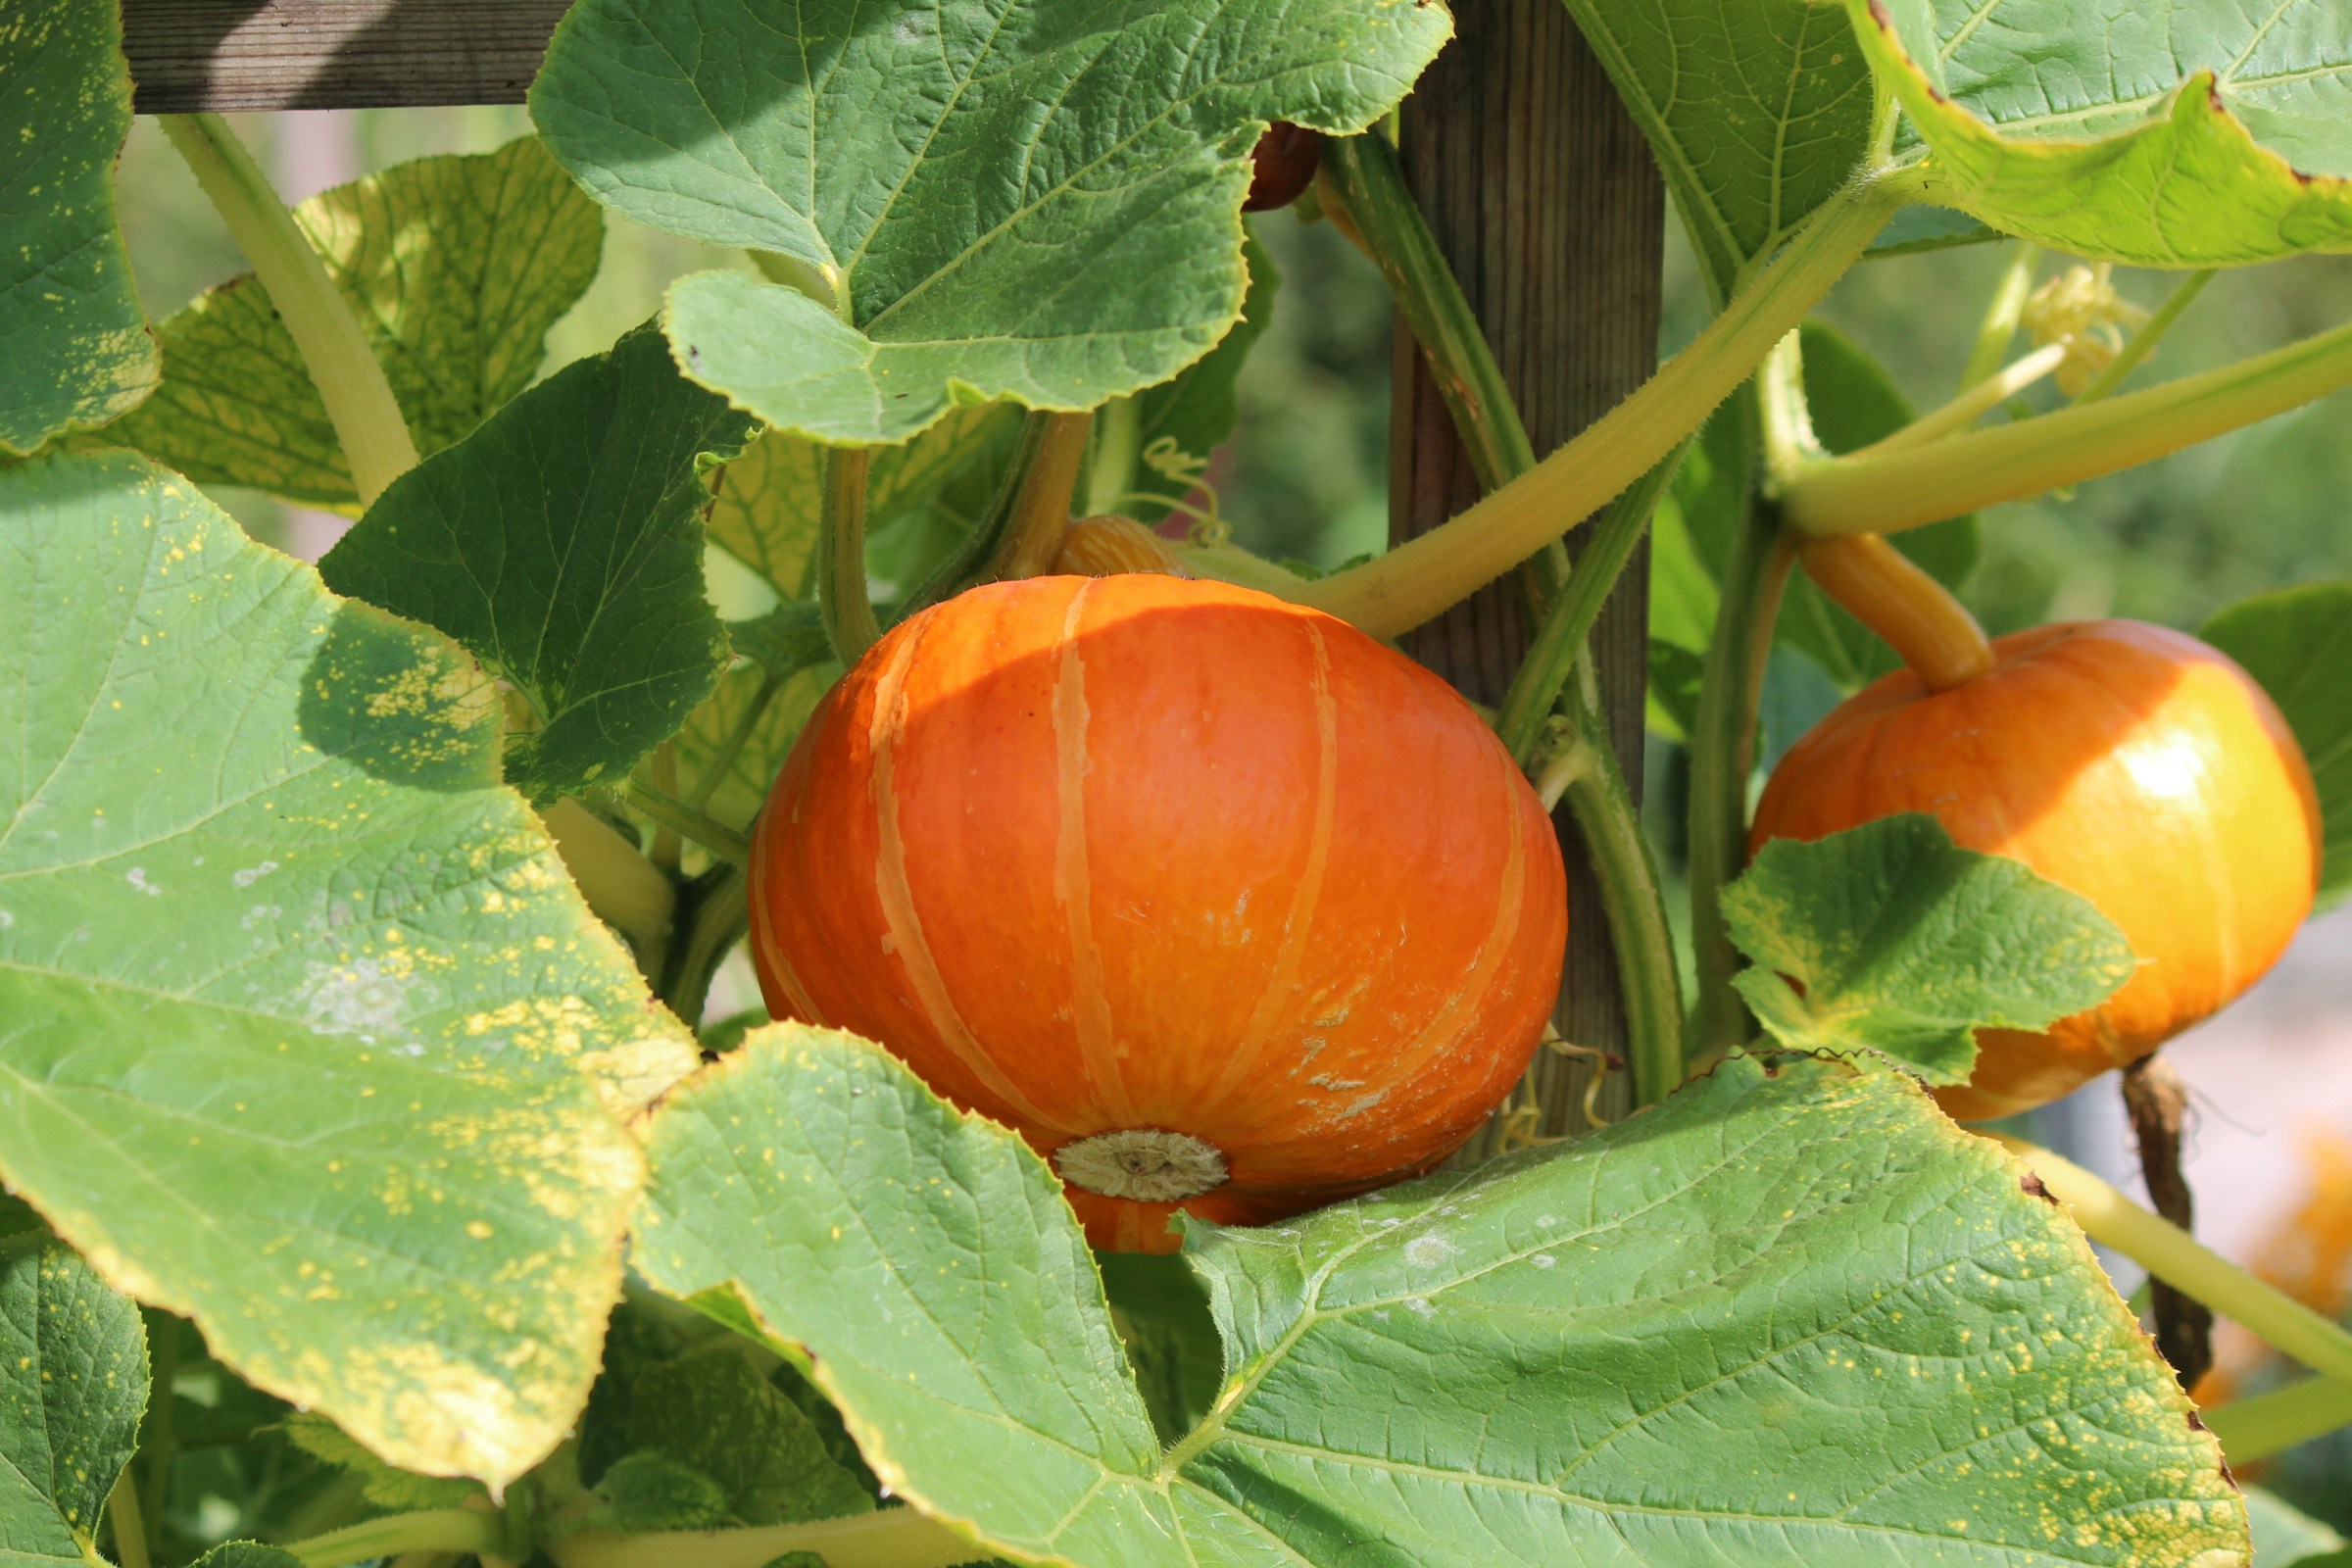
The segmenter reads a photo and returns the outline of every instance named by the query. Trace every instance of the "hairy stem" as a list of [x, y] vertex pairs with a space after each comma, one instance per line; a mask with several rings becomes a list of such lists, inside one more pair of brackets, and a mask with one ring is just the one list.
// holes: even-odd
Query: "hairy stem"
[[1886, 220], [1917, 188], [1916, 172], [1900, 171], [1861, 178], [1816, 212], [1776, 261], [1740, 291], [1698, 338], [1625, 401], [1519, 478], [1443, 525], [1356, 567], [1302, 586], [1289, 596], [1345, 618], [1376, 636], [1393, 637], [1427, 620], [1539, 551], [1602, 507], [1666, 456], [1738, 387], [1864, 250]]
[[820, 614], [833, 652], [844, 664], [853, 664], [881, 635], [868, 595], [863, 550], [870, 448], [829, 447], [824, 450], [820, 513], [814, 576]]
[[1050, 569], [1070, 518], [1070, 507], [1080, 466], [1087, 453], [1093, 413], [1070, 414], [1039, 411], [1029, 416], [1037, 431], [1032, 460], [1020, 476], [997, 558], [994, 575], [1004, 579], [1026, 578]]
[[[1685, 1068], [1696, 1067], [1740, 1044], [1749, 1034], [1746, 1008], [1730, 980], [1740, 962], [1721, 914], [1721, 892], [1744, 867], [1748, 780], [1753, 767], [1756, 714], [1777, 613], [1794, 557], [1784, 540], [1778, 509], [1756, 495], [1749, 481], [1725, 568], [1716, 624], [1705, 657], [1702, 681], [1690, 743], [1689, 861], [1690, 936], [1698, 988], [1684, 1041]], [[1753, 391], [1740, 408], [1744, 452], [1752, 455], [1760, 440], [1760, 399]]]
[[2036, 350], [1976, 381], [1947, 404], [1921, 416], [1880, 440], [1848, 456], [1875, 456], [1918, 446], [1970, 427], [1984, 415], [2056, 370], [2068, 356], [2065, 344], [2051, 344]]
[[2166, 300], [2132, 337], [2073, 400], [2075, 407], [2095, 403], [2111, 395], [2146, 360], [2216, 274], [2214, 269], [2191, 273]]
[[308, 1568], [330, 1568], [418, 1550], [439, 1550], [478, 1554], [497, 1554], [509, 1546], [506, 1519], [501, 1515], [463, 1507], [393, 1514], [295, 1543], [285, 1547]]
[[[1684, 1026], [1682, 981], [1658, 875], [1634, 804], [1611, 747], [1592, 744], [1590, 762], [1570, 777], [1564, 797], [1593, 867], [1614, 949], [1628, 1030], [1628, 1053], [1636, 1107], [1657, 1103], [1677, 1088], [1685, 1078], [1680, 1037]], [[1579, 712], [1574, 722], [1592, 736], [1603, 718], [1582, 682], [1571, 683]]]
[[1578, 660], [1584, 657], [1587, 635], [1645, 529], [1657, 502], [1671, 481], [1685, 448], [1679, 447], [1610, 506], [1560, 591], [1551, 598], [1525, 658], [1506, 692], [1496, 723], [1498, 736], [1524, 767], [1530, 764], [1542, 741], [1545, 720], [1556, 707]]
[[419, 461], [411, 433], [378, 362], [321, 261], [262, 171], [219, 114], [157, 117], [162, 127], [187, 164], [254, 270], [303, 358], [342, 446], [361, 504], [368, 507], [396, 478]]
[[2314, 1377], [2278, 1390], [2200, 1410], [2200, 1418], [2221, 1443], [2232, 1466], [2247, 1465], [2352, 1424], [2352, 1381]]
[[1932, 692], [1947, 691], [1991, 671], [1996, 658], [1979, 622], [1950, 591], [1877, 534], [1854, 534], [1805, 542], [1798, 553], [1806, 571], [1823, 593], [1888, 645]]
[[630, 804], [658, 825], [670, 828], [721, 860], [738, 867], [748, 863], [751, 846], [746, 836], [691, 808], [667, 794], [633, 777], [626, 782], [625, 792]]
[[2042, 255], [2042, 247], [2034, 241], [2017, 241], [1980, 326], [1959, 383], [1963, 394], [1999, 370], [2034, 286], [2034, 276]]
[[2099, 1177], [2046, 1150], [2003, 1136], [1995, 1140], [2027, 1162], [2051, 1196], [2067, 1206], [2087, 1237], [2141, 1264], [2152, 1276], [2235, 1321], [2282, 1352], [2328, 1378], [2352, 1382], [2352, 1335], [2321, 1314], [2194, 1241], [2185, 1231], [2144, 1208]]
[[552, 1545], [548, 1553], [561, 1568], [759, 1568], [792, 1552], [812, 1552], [834, 1568], [951, 1568], [988, 1555], [970, 1541], [910, 1507], [898, 1507], [813, 1523], [701, 1532], [667, 1532], [629, 1536], [598, 1531], [581, 1532]]
[[1879, 456], [1819, 459], [1788, 478], [1783, 499], [1790, 522], [1809, 535], [1898, 531], [2113, 472], [2277, 415], [2352, 383], [2352, 323], [2276, 351], [2158, 386], [2073, 407], [1997, 428], [1953, 435], [1915, 449]]
[[656, 963], [667, 941], [675, 898], [674, 885], [628, 839], [573, 798], [561, 799], [540, 813], [561, 857], [593, 912], [620, 933], [630, 944], [644, 966]]

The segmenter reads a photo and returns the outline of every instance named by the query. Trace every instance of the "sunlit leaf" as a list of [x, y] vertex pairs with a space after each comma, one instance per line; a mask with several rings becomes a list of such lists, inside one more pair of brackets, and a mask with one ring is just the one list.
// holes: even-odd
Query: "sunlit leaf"
[[1936, 159], [1936, 199], [1999, 228], [2091, 258], [2172, 269], [2233, 266], [2352, 244], [2352, 48], [2337, 0], [2278, 0], [2255, 6], [2229, 0], [2159, 0], [2129, 10], [2059, 0], [1845, 0], [1863, 47]]
[[878, 1047], [789, 1024], [766, 1030], [667, 1101], [650, 1135], [655, 1171], [633, 1256], [652, 1281], [800, 1357], [842, 1409], [875, 1470], [906, 1500], [1008, 1555], [1133, 1568], [1286, 1563], [1455, 1565], [2002, 1562], [2022, 1568], [2232, 1561], [2246, 1546], [2243, 1505], [2183, 1396], [2063, 1213], [2028, 1191], [2013, 1158], [1946, 1122], [1908, 1079], [1824, 1061], [1733, 1059], [1666, 1102], [1602, 1133], [1341, 1204], [1273, 1229], [1200, 1230], [1187, 1241], [1224, 1338], [1223, 1387], [1207, 1421], [1163, 1453], [1133, 1382], [1079, 1229], [1047, 1166], [1009, 1132], [942, 1104]]
[[[531, 136], [487, 154], [420, 158], [317, 195], [294, 207], [295, 222], [317, 250], [378, 359], [419, 451], [429, 455], [460, 439], [528, 384], [542, 363], [545, 333], [577, 300], [597, 272], [603, 216]], [[164, 385], [139, 413], [108, 432], [201, 482], [247, 486], [304, 504], [355, 509], [358, 501], [337, 435], [300, 354], [258, 279], [246, 274], [209, 291], [163, 322]]]
[[310, 568], [254, 543], [181, 480], [124, 453], [0, 468], [0, 1172], [120, 1289], [195, 1318], [216, 1353], [257, 1385], [318, 1411], [402, 1469], [510, 1480], [549, 1451], [577, 1415], [620, 1273], [619, 1235], [643, 1163], [620, 1124], [696, 1060], [690, 1036], [649, 999], [622, 948], [583, 905], [536, 819], [497, 779], [497, 697], [471, 661], [433, 634], [325, 593]]
[[722, 271], [695, 274], [672, 288], [667, 322], [681, 365], [774, 425], [831, 444], [902, 442], [957, 406], [1005, 397], [1038, 408], [1081, 410], [1163, 380], [1209, 350], [1238, 318], [1245, 293], [1238, 210], [1250, 178], [1250, 153], [1268, 121], [1283, 119], [1341, 133], [1361, 129], [1396, 103], [1451, 30], [1446, 8], [1418, 0], [969, 0], [873, 6], [851, 0], [724, 0], [683, 9], [647, 0], [582, 0], [559, 26], [530, 98], [534, 121], [557, 156], [594, 195], [636, 220], [705, 240], [769, 252], [807, 273], [808, 292]]
[[1934, 816], [1900, 813], [1809, 844], [1782, 839], [1766, 845], [1722, 900], [1733, 941], [1760, 965], [1734, 978], [1766, 1029], [1784, 1044], [1802, 1050], [1872, 1052], [1897, 1058], [1936, 1085], [1965, 1082], [1975, 1063], [1977, 1026], [2035, 1029], [2096, 1004], [2132, 975], [2134, 961], [2127, 939], [2089, 902], [2038, 877], [2021, 861], [1958, 849]]

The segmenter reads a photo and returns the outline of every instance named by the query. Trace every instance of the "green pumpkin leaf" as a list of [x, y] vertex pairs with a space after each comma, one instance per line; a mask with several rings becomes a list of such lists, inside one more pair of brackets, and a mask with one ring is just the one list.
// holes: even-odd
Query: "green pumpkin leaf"
[[[1815, 433], [1831, 454], [1852, 453], [1885, 437], [1912, 421], [1913, 409], [1883, 368], [1867, 352], [1836, 328], [1809, 321], [1801, 329], [1804, 382]], [[1800, 569], [1791, 575], [1776, 628], [1776, 642], [1799, 650], [1820, 666], [1841, 693], [1850, 693], [1899, 666], [1900, 661], [1887, 645], [1826, 597]], [[1892, 534], [1893, 546], [1947, 588], [1958, 588], [1974, 567], [1980, 548], [1979, 522], [1972, 514]]]
[[280, 1422], [280, 1429], [296, 1448], [360, 1480], [364, 1498], [380, 1508], [395, 1511], [457, 1507], [482, 1493], [472, 1482], [417, 1475], [389, 1465], [332, 1423], [315, 1412], [295, 1412]]
[[2247, 1542], [2243, 1508], [2209, 1437], [2062, 1211], [2028, 1192], [2017, 1160], [1942, 1119], [1909, 1080], [1830, 1061], [1734, 1058], [1664, 1103], [1592, 1137], [1403, 1186], [1263, 1230], [1197, 1228], [1186, 1244], [1224, 1335], [1223, 1389], [1207, 1421], [1163, 1453], [1128, 1370], [1079, 1230], [1046, 1165], [1009, 1132], [948, 1108], [880, 1049], [841, 1034], [787, 1024], [768, 1029], [667, 1101], [649, 1137], [655, 1170], [633, 1254], [654, 1283], [805, 1359], [884, 1479], [912, 1504], [1006, 1555], [1137, 1568], [1275, 1563], [1421, 1565], [1997, 1561], [2021, 1567], [2235, 1560]]
[[712, 688], [727, 657], [723, 633], [704, 590], [701, 510], [710, 497], [700, 470], [706, 455], [732, 456], [744, 447], [752, 421], [678, 375], [653, 325], [627, 333], [610, 352], [570, 366], [495, 414], [476, 433], [396, 480], [319, 565], [328, 586], [446, 631], [522, 695], [538, 727], [509, 737], [506, 777], [538, 801], [618, 778], [678, 727]]
[[661, 1452], [650, 1450], [630, 1453], [610, 1467], [594, 1488], [600, 1505], [593, 1509], [581, 1526], [634, 1534], [662, 1531], [707, 1530], [734, 1527], [742, 1523], [731, 1509], [725, 1490], [715, 1480]]
[[106, 1498], [134, 1452], [149, 1394], [148, 1348], [136, 1303], [114, 1291], [71, 1248], [37, 1233], [0, 1243], [0, 1564], [18, 1568], [54, 1563], [82, 1568], [92, 1560]]
[[1750, 0], [1730, 7], [1710, 0], [1568, 0], [1568, 9], [1652, 147], [1713, 295], [1720, 303], [1744, 264], [1771, 253], [1806, 217], [1846, 183], [1867, 150], [1874, 104], [1869, 69], [1842, 16], [1814, 0]]
[[120, 1289], [196, 1319], [213, 1350], [256, 1385], [321, 1413], [401, 1469], [504, 1482], [538, 1461], [570, 1426], [589, 1386], [642, 1159], [619, 1123], [694, 1064], [692, 1038], [649, 998], [624, 951], [578, 898], [539, 822], [496, 779], [497, 697], [471, 662], [438, 637], [324, 592], [310, 568], [256, 544], [178, 477], [121, 453], [43, 459], [0, 472], [0, 1172]]
[[[602, 243], [602, 214], [530, 136], [487, 154], [421, 158], [316, 195], [294, 207], [295, 221], [321, 259], [382, 366], [419, 452], [428, 456], [458, 441], [529, 384], [543, 360], [545, 334], [576, 302], [597, 272]], [[210, 290], [162, 323], [164, 380], [155, 398], [108, 434], [203, 482], [247, 486], [301, 504], [356, 510], [357, 498], [338, 438], [303, 360], [259, 280], [248, 274]]]
[[1889, 1055], [1934, 1084], [1964, 1083], [1975, 1065], [1977, 1026], [2036, 1029], [2099, 1003], [2132, 975], [2134, 961], [2127, 940], [2089, 902], [2038, 877], [2021, 861], [1959, 849], [1934, 817], [1905, 812], [1811, 843], [1780, 840], [1766, 845], [1723, 899], [1734, 943], [1758, 964], [1734, 980], [1772, 1036], [1793, 1049]]
[[115, 205], [112, 175], [131, 120], [130, 78], [122, 53], [119, 6], [80, 0], [12, 0], [0, 24], [0, 191], [5, 194], [6, 241], [0, 245], [0, 454], [27, 454], [61, 432], [97, 427], [129, 412], [152, 392], [160, 375], [158, 349], [138, 301]]
[[2352, 582], [2308, 584], [2251, 598], [2222, 611], [2204, 625], [2199, 635], [2240, 664], [2278, 704], [2311, 766], [2322, 813], [2324, 844], [2320, 893], [2328, 897], [2352, 886], [2352, 693], [2341, 676], [2352, 658]]
[[1205, 1292], [1188, 1266], [1177, 1256], [1099, 1251], [1096, 1256], [1112, 1317], [1155, 1430], [1164, 1444], [1178, 1441], [1209, 1412], [1221, 1384], [1223, 1352]]
[[1106, 407], [1098, 416], [1086, 511], [1091, 514], [1121, 514], [1154, 524], [1194, 493], [1210, 458], [1233, 432], [1239, 419], [1237, 380], [1251, 348], [1270, 323], [1281, 278], [1271, 256], [1252, 234], [1246, 238], [1243, 252], [1250, 278], [1241, 319], [1208, 354], [1171, 379]]
[[[707, 523], [710, 538], [760, 577], [784, 601], [812, 598], [812, 571], [821, 499], [823, 447], [787, 432], [770, 430], [752, 443], [720, 474]], [[870, 465], [867, 485], [867, 525], [869, 537], [923, 505], [975, 465], [1009, 456], [1020, 423], [1017, 412], [1008, 405], [987, 405], [956, 412], [906, 444], [876, 452]]]
[[302, 1558], [283, 1548], [251, 1541], [236, 1541], [221, 1544], [207, 1551], [191, 1568], [307, 1568]]
[[2133, 13], [2059, 0], [1845, 0], [1863, 48], [1932, 153], [1937, 171], [1934, 198], [2001, 229], [2090, 258], [2160, 268], [2215, 268], [2352, 247], [2352, 68], [2337, 0], [2287, 0], [2252, 7], [2222, 0], [2165, 0]]
[[651, 1366], [638, 1376], [632, 1397], [631, 1442], [637, 1450], [653, 1452], [715, 1481], [734, 1517], [749, 1525], [805, 1522], [871, 1511], [875, 1500], [859, 1480], [830, 1455], [822, 1433], [801, 1406], [762, 1378], [736, 1349], [722, 1346]]
[[770, 253], [808, 274], [812, 294], [728, 272], [698, 273], [673, 287], [666, 319], [686, 370], [779, 427], [827, 443], [900, 443], [960, 405], [1005, 397], [1033, 407], [1080, 411], [1167, 378], [1208, 351], [1238, 318], [1245, 293], [1238, 208], [1250, 180], [1250, 153], [1267, 122], [1282, 118], [1340, 134], [1360, 130], [1394, 106], [1451, 30], [1446, 8], [1416, 0], [1297, 0], [1279, 7], [1226, 0], [1120, 0], [1081, 8], [1040, 0], [963, 0], [877, 8], [847, 0], [725, 0], [684, 9], [644, 0], [582, 0], [560, 24], [531, 94], [531, 115], [556, 155], [597, 198], [652, 227]]

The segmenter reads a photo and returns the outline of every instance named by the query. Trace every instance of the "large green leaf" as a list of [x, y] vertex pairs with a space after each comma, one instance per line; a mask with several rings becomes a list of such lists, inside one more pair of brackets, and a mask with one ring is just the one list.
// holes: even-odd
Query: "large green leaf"
[[122, 53], [119, 7], [82, 0], [13, 0], [0, 19], [0, 213], [6, 214], [6, 239], [0, 246], [0, 453], [28, 453], [62, 431], [92, 428], [127, 413], [153, 390], [159, 374], [157, 347], [140, 307], [114, 204], [113, 170], [131, 121], [130, 80]]
[[718, 821], [747, 832], [811, 711], [843, 671], [839, 663], [828, 659], [793, 672], [768, 691], [768, 671], [748, 665], [728, 672], [709, 699], [696, 709], [673, 741], [681, 778], [701, 782], [725, 750], [735, 748], [718, 779], [710, 785], [705, 808]]
[[808, 271], [811, 293], [719, 271], [683, 279], [669, 297], [670, 337], [687, 371], [780, 426], [828, 443], [898, 443], [961, 404], [1006, 397], [1033, 407], [1079, 410], [1164, 379], [1207, 351], [1237, 319], [1245, 294], [1238, 209], [1251, 177], [1249, 155], [1267, 121], [1283, 118], [1334, 132], [1357, 131], [1394, 106], [1451, 30], [1446, 8], [1418, 0], [720, 0], [686, 8], [646, 0], [581, 0], [561, 24], [531, 96], [532, 117], [558, 158], [598, 197], [642, 223], [774, 254]]
[[2311, 766], [2321, 806], [2325, 850], [2320, 891], [2331, 895], [2352, 885], [2352, 688], [2342, 673], [2352, 666], [2352, 581], [2307, 585], [2254, 597], [2223, 610], [2203, 626], [2201, 635], [2250, 672], [2282, 710]]
[[2062, 0], [1845, 0], [1863, 46], [1936, 158], [1938, 199], [1995, 226], [2085, 256], [2157, 268], [2236, 266], [2308, 251], [2352, 249], [2352, 46], [2339, 0], [2160, 0], [2131, 9]]
[[2352, 1544], [2330, 1526], [2308, 1516], [2261, 1487], [2246, 1488], [2246, 1499], [2254, 1546], [2253, 1568], [2343, 1568], [2352, 1563]]
[[135, 1448], [149, 1391], [147, 1343], [136, 1304], [111, 1289], [73, 1250], [38, 1233], [0, 1242], [0, 1568], [68, 1563], [77, 1568], [98, 1560], [94, 1548], [105, 1501]]
[[[458, 441], [529, 383], [541, 364], [546, 332], [577, 300], [598, 270], [603, 216], [531, 137], [487, 154], [421, 158], [315, 196], [293, 209], [297, 224], [317, 249], [379, 360], [420, 452], [428, 455]], [[358, 500], [336, 433], [300, 354], [258, 280], [247, 274], [207, 292], [162, 324], [165, 380], [158, 394], [108, 437], [145, 452], [199, 481], [248, 486], [304, 504], [355, 508]]]
[[403, 1469], [507, 1480], [559, 1441], [587, 1392], [605, 1312], [620, 1285], [619, 1237], [643, 1162], [613, 1115], [639, 1108], [694, 1063], [692, 1041], [646, 994], [619, 943], [587, 911], [536, 819], [497, 780], [497, 701], [490, 682], [442, 639], [324, 592], [310, 568], [253, 543], [185, 482], [128, 454], [101, 454], [0, 468], [0, 1173], [121, 1289], [195, 1317], [216, 1352], [256, 1384], [319, 1411]]
[[650, 1452], [716, 1482], [734, 1519], [749, 1525], [801, 1522], [871, 1511], [875, 1502], [862, 1484], [827, 1452], [822, 1433], [799, 1405], [760, 1375], [734, 1348], [723, 1346], [650, 1366], [637, 1377], [633, 1393], [632, 1443], [640, 1452]]
[[2135, 963], [2127, 939], [2087, 901], [2038, 877], [2021, 861], [1958, 849], [1935, 817], [1905, 812], [1811, 843], [1783, 840], [1767, 844], [1723, 897], [1725, 915], [1735, 943], [1760, 965], [1734, 977], [1766, 1030], [1795, 1049], [1881, 1053], [1908, 1063], [1934, 1084], [1964, 1083], [1975, 1065], [1977, 1026], [2034, 1029], [2097, 1004], [2129, 978]]
[[1811, 0], [1751, 0], [1729, 6], [1716, 0], [1568, 0], [1568, 8], [1651, 145], [1718, 304], [1744, 264], [1767, 254], [1854, 172], [1868, 146], [1874, 99], [1869, 70], [1837, 9]]
[[666, 1102], [650, 1135], [655, 1169], [633, 1255], [653, 1281], [803, 1355], [893, 1490], [998, 1551], [1087, 1564], [1614, 1564], [2223, 1563], [2245, 1550], [2245, 1514], [2213, 1444], [2066, 1217], [2026, 1191], [2017, 1161], [1951, 1126], [1907, 1080], [1824, 1061], [1734, 1059], [1663, 1104], [1591, 1138], [1405, 1186], [1267, 1230], [1205, 1231], [1187, 1239], [1226, 1341], [1224, 1387], [1209, 1420], [1163, 1454], [1119, 1351], [1093, 1265], [1048, 1167], [1008, 1132], [946, 1107], [883, 1052], [851, 1037], [790, 1025], [768, 1029]]
[[706, 456], [731, 457], [743, 449], [752, 421], [677, 374], [657, 328], [649, 323], [625, 335], [609, 353], [574, 364], [501, 410], [471, 436], [396, 480], [319, 565], [330, 587], [447, 631], [524, 696], [538, 726], [509, 738], [507, 778], [540, 800], [616, 778], [675, 730], [713, 687], [726, 660], [725, 638], [704, 589], [701, 510], [710, 497], [701, 470]]

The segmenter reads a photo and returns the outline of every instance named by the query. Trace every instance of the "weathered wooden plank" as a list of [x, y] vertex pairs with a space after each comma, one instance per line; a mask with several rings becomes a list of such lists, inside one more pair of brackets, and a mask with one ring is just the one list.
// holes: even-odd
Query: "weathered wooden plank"
[[[1559, 0], [1453, 0], [1458, 34], [1405, 103], [1399, 150], [1405, 175], [1497, 357], [1539, 455], [1552, 451], [1634, 390], [1655, 368], [1662, 267], [1663, 190], [1651, 154]], [[1479, 497], [1477, 478], [1423, 359], [1406, 343], [1397, 354], [1392, 422], [1391, 538], [1397, 541], [1433, 528]], [[1402, 640], [1408, 651], [1477, 700], [1498, 702], [1521, 658], [1527, 635], [1518, 584], [1505, 578]], [[1627, 1039], [1607, 924], [1581, 845], [1563, 813], [1560, 830], [1570, 878], [1571, 937], [1557, 1022], [1563, 1037], [1579, 1045], [1622, 1053]], [[1604, 608], [1591, 640], [1610, 730], [1633, 787], [1641, 786], [1646, 661], [1646, 544]], [[1545, 1053], [1530, 1073], [1545, 1135], [1579, 1129], [1588, 1065]], [[1473, 1158], [1496, 1147], [1493, 1128], [1467, 1152]], [[1603, 1103], [1622, 1109], [1622, 1079]]]
[[522, 101], [568, 0], [122, 0], [125, 50], [134, 83], [134, 106], [141, 113], [466, 105]]

